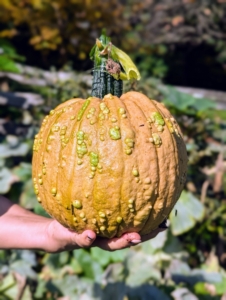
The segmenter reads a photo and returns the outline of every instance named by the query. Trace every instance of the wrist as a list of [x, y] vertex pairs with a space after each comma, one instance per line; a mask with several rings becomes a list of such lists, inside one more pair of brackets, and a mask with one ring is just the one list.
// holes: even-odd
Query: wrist
[[3, 213], [0, 217], [0, 249], [34, 249], [44, 250], [46, 243], [46, 233], [45, 235], [46, 228], [51, 221], [52, 220], [35, 214], [20, 207], [20, 206], [11, 203], [11, 204]]

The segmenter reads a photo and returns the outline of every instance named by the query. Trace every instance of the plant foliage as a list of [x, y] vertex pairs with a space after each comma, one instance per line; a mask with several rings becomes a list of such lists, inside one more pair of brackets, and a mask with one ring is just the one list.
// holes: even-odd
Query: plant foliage
[[[128, 53], [138, 53], [134, 55], [137, 62], [140, 62], [141, 70], [146, 74], [161, 78], [165, 77], [167, 73], [170, 54], [174, 52], [177, 46], [183, 46], [186, 54], [199, 45], [206, 45], [216, 53], [214, 57], [217, 62], [223, 66], [226, 60], [226, 44], [225, 39], [226, 21], [226, 4], [224, 0], [214, 1], [192, 0], [149, 0], [139, 1], [135, 0], [123, 1], [113, 0], [109, 1], [73, 0], [66, 1], [60, 0], [28, 0], [22, 1], [2, 0], [0, 4], [0, 38], [11, 39], [17, 46], [22, 54], [30, 59], [34, 64], [41, 63], [46, 66], [50, 61], [55, 65], [62, 65], [70, 59], [74, 61], [78, 69], [77, 61], [84, 61], [83, 67], [90, 66], [88, 59], [88, 54], [93, 44], [93, 39], [98, 37], [102, 28], [108, 28], [108, 35], [113, 36], [113, 41]], [[42, 56], [37, 53], [41, 52]]]
[[[186, 188], [170, 217], [170, 227], [168, 231], [160, 234], [157, 238], [132, 248], [114, 252], [106, 252], [97, 248], [79, 250], [55, 254], [27, 251], [0, 251], [0, 299], [25, 299], [70, 299], [111, 300], [120, 299], [124, 300], [175, 299], [220, 299], [226, 292], [225, 251], [225, 221], [226, 217], [225, 186], [225, 167], [226, 149], [224, 144], [226, 127], [225, 118], [225, 111], [218, 111], [213, 101], [203, 98], [197, 98], [180, 92], [174, 87], [163, 85], [161, 81], [150, 78], [137, 85], [136, 89], [165, 103], [174, 114], [183, 130], [189, 156], [189, 170]], [[15, 86], [26, 91], [39, 93], [46, 99], [42, 105], [33, 105], [25, 107], [6, 105], [1, 107], [0, 114], [1, 123], [4, 129], [0, 131], [0, 185], [1, 193], [23, 206], [39, 214], [46, 215], [36, 199], [31, 183], [31, 158], [32, 141], [45, 114], [58, 103], [79, 94], [86, 98], [90, 92], [90, 75], [75, 73], [69, 68], [56, 74], [55, 70], [47, 72], [18, 65], [24, 79], [17, 82], [8, 79], [9, 88], [13, 90]], [[125, 90], [132, 88], [128, 82]]]

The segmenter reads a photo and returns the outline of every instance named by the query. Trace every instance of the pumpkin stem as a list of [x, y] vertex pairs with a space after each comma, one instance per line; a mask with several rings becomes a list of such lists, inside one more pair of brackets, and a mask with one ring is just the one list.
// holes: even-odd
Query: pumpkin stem
[[90, 53], [90, 58], [94, 61], [93, 78], [92, 90], [91, 95], [102, 99], [105, 95], [110, 93], [113, 95], [120, 97], [123, 91], [123, 80], [140, 80], [140, 74], [138, 70], [128, 55], [121, 50], [116, 47], [112, 44], [110, 38], [103, 32], [99, 39], [97, 39], [95, 44]]

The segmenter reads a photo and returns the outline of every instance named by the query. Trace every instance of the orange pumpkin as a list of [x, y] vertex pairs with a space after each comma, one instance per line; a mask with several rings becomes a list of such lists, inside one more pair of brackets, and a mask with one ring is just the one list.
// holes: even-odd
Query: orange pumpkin
[[60, 105], [46, 116], [39, 133], [35, 136], [33, 162], [33, 177], [35, 192], [39, 201], [50, 215], [65, 226], [80, 233], [86, 229], [94, 230], [100, 236], [109, 238], [121, 235], [126, 232], [139, 232], [142, 236], [157, 228], [168, 216], [182, 192], [186, 176], [187, 164], [187, 157], [185, 145], [178, 124], [164, 105], [148, 98], [143, 94], [133, 91], [124, 94], [119, 98], [108, 93], [103, 99], [91, 97], [86, 100], [80, 99], [72, 99]]

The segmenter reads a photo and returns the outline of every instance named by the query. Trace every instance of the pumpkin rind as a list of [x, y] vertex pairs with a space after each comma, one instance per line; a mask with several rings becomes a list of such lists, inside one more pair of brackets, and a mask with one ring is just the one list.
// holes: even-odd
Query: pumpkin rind
[[148, 98], [139, 92], [128, 92], [119, 98], [110, 94], [106, 95], [102, 100], [91, 96], [87, 101], [79, 98], [70, 100], [60, 105], [45, 118], [34, 143], [33, 166], [33, 178], [35, 192], [39, 201], [50, 215], [65, 226], [80, 233], [86, 229], [92, 229], [100, 236], [110, 238], [116, 236], [120, 236], [125, 232], [138, 232], [142, 235], [146, 234], [157, 228], [162, 221], [166, 219], [179, 197], [183, 188], [186, 177], [187, 159], [186, 149], [179, 126], [164, 105]]

